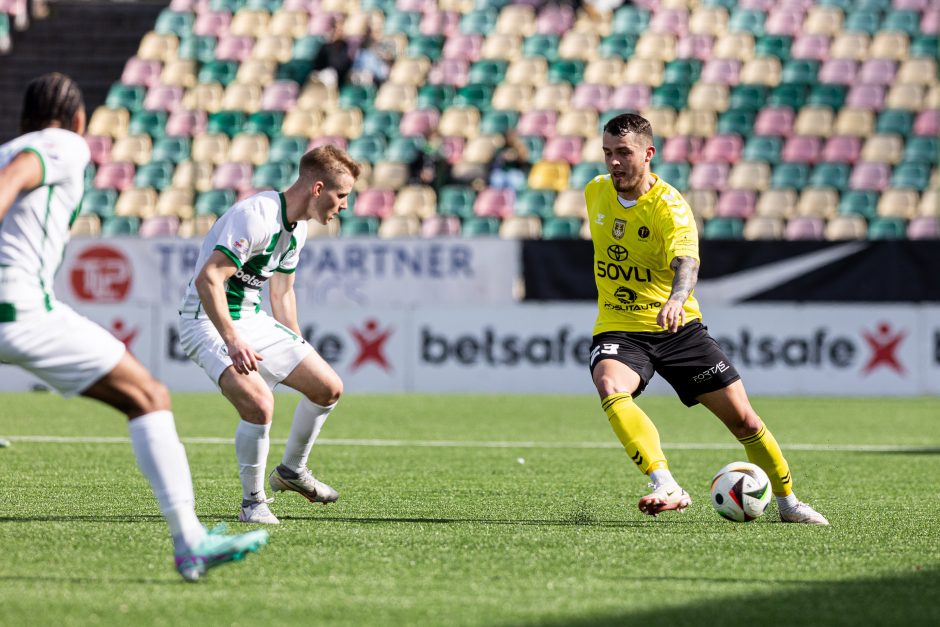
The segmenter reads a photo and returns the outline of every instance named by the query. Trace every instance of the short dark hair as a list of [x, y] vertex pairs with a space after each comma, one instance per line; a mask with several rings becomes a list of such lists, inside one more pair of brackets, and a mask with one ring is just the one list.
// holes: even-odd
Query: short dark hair
[[624, 136], [629, 133], [634, 133], [645, 138], [647, 141], [652, 142], [653, 138], [653, 132], [651, 124], [646, 118], [634, 113], [622, 113], [610, 119], [604, 126], [604, 132], [615, 136]]
[[347, 173], [356, 179], [361, 171], [361, 167], [349, 154], [335, 146], [328, 144], [307, 152], [301, 159], [299, 168], [301, 177], [309, 175], [326, 179], [328, 183], [332, 184], [336, 183], [336, 179], [343, 174]]
[[21, 132], [25, 133], [44, 129], [57, 122], [62, 128], [70, 129], [75, 115], [84, 105], [81, 91], [75, 82], [64, 74], [53, 72], [38, 77], [29, 82], [26, 88], [20, 122]]

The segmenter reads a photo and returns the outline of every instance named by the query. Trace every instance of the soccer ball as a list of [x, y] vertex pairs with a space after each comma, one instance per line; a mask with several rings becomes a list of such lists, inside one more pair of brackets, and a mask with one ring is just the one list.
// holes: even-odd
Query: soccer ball
[[753, 520], [761, 516], [769, 505], [772, 493], [768, 476], [760, 467], [748, 462], [732, 462], [719, 470], [711, 481], [711, 494], [712, 504], [720, 516], [735, 522], [745, 522]]

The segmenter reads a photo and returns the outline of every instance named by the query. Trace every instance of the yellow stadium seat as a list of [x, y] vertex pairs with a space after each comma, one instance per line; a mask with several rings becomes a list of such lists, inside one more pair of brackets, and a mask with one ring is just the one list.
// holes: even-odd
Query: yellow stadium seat
[[728, 86], [719, 84], [701, 83], [696, 83], [689, 92], [688, 101], [689, 108], [703, 111], [722, 112], [729, 108], [730, 101], [730, 94]]
[[729, 189], [742, 190], [762, 191], [769, 188], [771, 175], [770, 167], [767, 163], [757, 162], [740, 161], [733, 165], [729, 174], [727, 185]]
[[372, 187], [376, 189], [386, 189], [397, 190], [403, 187], [407, 184], [409, 176], [409, 164], [395, 161], [380, 161], [374, 164], [372, 175]]
[[[798, 198], [796, 191], [791, 189], [768, 189], [761, 194], [757, 202], [755, 215], [765, 217], [787, 219], [794, 215]], [[769, 181], [769, 170], [767, 176]]]
[[626, 64], [620, 58], [599, 58], [591, 61], [586, 65], [583, 77], [583, 82], [587, 84], [596, 84], [612, 86], [616, 86], [624, 82], [624, 76]]
[[555, 83], [553, 84], [546, 84], [537, 88], [531, 102], [531, 110], [558, 111], [565, 111], [569, 107], [573, 89], [569, 83]]
[[455, 136], [470, 139], [474, 137], [479, 133], [480, 111], [473, 107], [450, 107], [443, 112], [439, 124], [438, 131], [443, 136]]
[[567, 189], [570, 175], [570, 166], [567, 162], [539, 161], [534, 164], [529, 173], [528, 178], [528, 187], [531, 189], [552, 190], [561, 192]]
[[498, 110], [525, 111], [530, 109], [533, 98], [534, 91], [532, 86], [528, 85], [520, 85], [516, 84], [502, 83], [495, 88], [491, 102], [493, 109]]
[[225, 89], [221, 104], [221, 109], [228, 111], [241, 111], [247, 113], [253, 113], [259, 110], [260, 106], [262, 91], [259, 85], [253, 84], [245, 84], [238, 82], [233, 82]]
[[266, 135], [262, 134], [246, 133], [239, 133], [233, 137], [229, 147], [227, 161], [236, 162], [246, 162], [251, 163], [256, 166], [268, 161], [269, 141]]
[[660, 137], [667, 138], [676, 134], [676, 124], [677, 116], [675, 111], [668, 107], [661, 107], [657, 108], [649, 108], [640, 113], [651, 123], [654, 134]]
[[541, 222], [539, 218], [535, 216], [514, 216], [516, 215], [505, 218], [499, 227], [499, 237], [503, 239], [513, 239], [517, 240], [530, 239], [539, 239], [541, 236]]
[[923, 57], [919, 58], [913, 58], [904, 60], [898, 69], [895, 81], [901, 83], [907, 83], [927, 85], [933, 85], [937, 84], [937, 62], [936, 58]]
[[488, 35], [484, 41], [481, 53], [481, 58], [488, 59], [505, 60], [511, 62], [521, 57], [522, 39], [520, 36], [495, 32]]
[[837, 35], [842, 32], [843, 26], [843, 14], [842, 10], [836, 7], [828, 6], [812, 6], [809, 11], [803, 22], [803, 32], [806, 33], [825, 35], [831, 37]]
[[801, 109], [797, 115], [794, 124], [794, 134], [821, 137], [829, 137], [832, 133], [834, 118], [832, 110], [827, 107], [818, 107], [808, 106]]
[[712, 111], [704, 111], [698, 110], [686, 109], [679, 112], [675, 126], [675, 133], [681, 135], [687, 135], [706, 138], [716, 134], [717, 121], [716, 114]]
[[782, 69], [779, 59], [772, 57], [756, 57], [745, 62], [741, 69], [739, 78], [739, 82], [743, 84], [755, 84], [769, 86], [775, 86], [780, 83]]
[[743, 231], [743, 238], [746, 240], [775, 240], [783, 238], [784, 230], [784, 224], [782, 219], [778, 218], [759, 216], [754, 216], [746, 220]]
[[163, 215], [176, 216], [182, 219], [189, 219], [193, 217], [194, 213], [194, 194], [193, 189], [170, 187], [166, 187], [159, 195], [156, 206], [156, 215]]
[[496, 153], [504, 144], [503, 137], [499, 135], [485, 134], [473, 138], [467, 141], [461, 157], [462, 161], [469, 163], [484, 164], [489, 164], [493, 159]]
[[560, 191], [556, 197], [554, 208], [555, 217], [574, 217], [587, 220], [587, 209], [585, 200], [583, 190], [564, 189]]
[[899, 163], [903, 157], [904, 142], [901, 136], [890, 134], [876, 134], [865, 140], [860, 156], [860, 161], [879, 162], [889, 163], [893, 165]]
[[895, 31], [879, 31], [875, 35], [870, 45], [869, 52], [871, 58], [881, 58], [902, 61], [908, 58], [909, 46], [910, 42], [906, 33]]
[[150, 217], [155, 214], [157, 195], [155, 190], [151, 188], [136, 188], [132, 187], [123, 191], [118, 198], [115, 207], [115, 214], [119, 216], [130, 216], [144, 218]]
[[923, 85], [903, 83], [894, 83], [890, 87], [885, 100], [885, 107], [889, 109], [902, 109], [914, 111], [919, 111], [923, 108], [924, 98], [926, 90]]
[[117, 139], [125, 137], [128, 132], [130, 117], [129, 112], [123, 108], [112, 109], [104, 106], [99, 106], [93, 112], [87, 126], [87, 134], [94, 135], [108, 136]]
[[293, 41], [290, 36], [280, 35], [266, 35], [258, 39], [252, 51], [252, 58], [280, 63], [285, 63], [292, 58], [293, 45]]
[[833, 131], [837, 135], [847, 135], [865, 137], [871, 135], [874, 129], [875, 116], [873, 112], [868, 110], [843, 108], [839, 112], [836, 118]]
[[337, 108], [338, 102], [338, 92], [336, 88], [319, 81], [312, 77], [303, 87], [296, 103], [296, 108], [308, 111], [321, 111], [328, 112]]
[[111, 161], [126, 161], [139, 165], [150, 161], [152, 148], [152, 140], [150, 136], [146, 134], [132, 135], [123, 137], [114, 142], [111, 153]]
[[220, 83], [200, 83], [188, 89], [183, 98], [183, 107], [190, 110], [200, 110], [209, 113], [214, 113], [220, 110], [224, 91]]
[[240, 83], [264, 86], [274, 80], [277, 65], [276, 61], [259, 59], [247, 59], [240, 65], [236, 75], [236, 81]]
[[728, 32], [718, 37], [713, 45], [711, 54], [713, 58], [724, 59], [734, 59], [743, 62], [750, 61], [754, 56], [755, 41], [754, 37], [751, 33], [743, 32]]
[[226, 161], [229, 147], [230, 141], [227, 135], [221, 133], [217, 134], [210, 134], [206, 133], [194, 137], [191, 148], [191, 157], [193, 161], [217, 164]]
[[581, 157], [581, 161], [597, 161], [603, 159], [603, 138], [601, 132], [599, 131], [595, 136], [587, 138], [582, 146]]
[[556, 132], [560, 135], [571, 135], [585, 138], [592, 137], [598, 134], [598, 116], [596, 112], [592, 110], [571, 110], [561, 114], [556, 125]]
[[796, 216], [813, 217], [828, 219], [835, 217], [838, 213], [839, 193], [835, 189], [827, 188], [806, 188], [800, 195], [795, 214]]
[[541, 57], [522, 57], [512, 62], [508, 67], [505, 79], [506, 83], [522, 85], [530, 85], [536, 87], [546, 83], [547, 81], [547, 72], [548, 68], [546, 59]]
[[269, 33], [276, 36], [286, 36], [296, 39], [305, 35], [307, 30], [309, 15], [306, 11], [292, 10], [285, 10], [281, 9], [273, 13], [268, 28]]
[[308, 239], [313, 238], [334, 238], [339, 236], [340, 230], [340, 220], [334, 219], [324, 225], [322, 225], [315, 220], [308, 221], [308, 228], [307, 235]]
[[425, 57], [399, 57], [391, 68], [387, 84], [397, 84], [417, 87], [424, 84], [426, 78], [431, 66], [430, 60]]
[[[322, 112], [299, 109], [295, 109], [287, 112], [282, 123], [281, 131], [282, 135], [312, 138], [318, 134], [335, 134], [347, 137], [356, 137], [361, 134], [362, 116], [358, 110], [350, 110], [344, 113], [333, 112], [338, 114], [338, 119], [334, 119], [329, 127], [329, 131], [336, 130], [341, 132], [333, 133], [324, 130], [325, 124]], [[347, 130], [343, 125], [346, 120], [352, 124], [359, 124]], [[346, 135], [347, 131], [351, 135]]]
[[96, 214], [81, 214], [76, 218], [71, 227], [71, 237], [96, 237], [100, 235], [101, 228], [100, 219]]
[[857, 215], [839, 215], [828, 221], [825, 227], [825, 238], [830, 241], [839, 240], [863, 240], [867, 238], [867, 223], [864, 217]]
[[136, 57], [147, 60], [155, 60], [164, 62], [175, 58], [178, 50], [179, 41], [176, 35], [172, 34], [161, 34], [151, 31], [144, 35], [139, 46]]
[[728, 11], [724, 7], [716, 6], [697, 6], [689, 19], [689, 32], [693, 34], [706, 35], [713, 37], [717, 37], [726, 31], [728, 19]]
[[597, 50], [599, 42], [599, 38], [593, 33], [582, 31], [569, 31], [563, 35], [559, 43], [558, 54], [559, 58], [568, 59], [574, 59], [590, 61], [597, 57]]
[[667, 62], [676, 58], [676, 36], [669, 33], [658, 33], [646, 31], [637, 41], [634, 53], [634, 58], [657, 60], [663, 62]]
[[235, 12], [229, 26], [229, 33], [236, 36], [245, 36], [255, 38], [262, 36], [266, 31], [270, 17], [268, 13], [264, 11], [243, 8]]
[[437, 195], [432, 187], [423, 185], [409, 185], [402, 188], [397, 194], [393, 208], [394, 215], [414, 216], [423, 220], [437, 214]]
[[193, 237], [205, 237], [214, 224], [217, 218], [214, 214], [209, 214], [205, 215], [200, 215], [195, 217], [193, 221]]
[[171, 181], [172, 187], [185, 188], [193, 189], [197, 192], [203, 192], [212, 189], [212, 175], [214, 171], [214, 164], [207, 161], [185, 161], [178, 164]]
[[868, 50], [870, 43], [870, 39], [867, 34], [859, 32], [843, 32], [835, 36], [830, 48], [829, 54], [831, 58], [842, 59], [849, 59], [860, 61], [868, 58]]
[[510, 4], [503, 8], [498, 17], [495, 28], [496, 33], [521, 37], [528, 37], [535, 33], [536, 23], [536, 16], [534, 8], [530, 6]]
[[880, 217], [897, 217], [906, 219], [910, 219], [918, 215], [918, 205], [920, 201], [920, 196], [917, 191], [908, 189], [887, 189], [882, 192], [877, 205], [877, 212]]
[[622, 82], [636, 84], [649, 85], [653, 87], [658, 86], [663, 83], [664, 75], [664, 65], [662, 61], [658, 59], [654, 59], [634, 57], [627, 62], [624, 69], [622, 77]]
[[392, 215], [383, 219], [379, 226], [378, 233], [379, 238], [385, 239], [404, 238], [413, 238], [420, 235], [420, 221], [416, 216], [398, 215]]
[[390, 82], [386, 82], [380, 87], [375, 96], [374, 105], [375, 109], [380, 110], [405, 112], [414, 109], [416, 105], [417, 95], [417, 90], [414, 84], [398, 84]]
[[191, 88], [197, 84], [197, 70], [195, 60], [189, 59], [170, 59], [165, 62], [160, 77], [160, 82], [165, 85], [177, 85], [186, 88]]
[[711, 190], [690, 190], [683, 194], [683, 195], [695, 214], [700, 216], [705, 219], [709, 219], [715, 216], [717, 204], [717, 193]]

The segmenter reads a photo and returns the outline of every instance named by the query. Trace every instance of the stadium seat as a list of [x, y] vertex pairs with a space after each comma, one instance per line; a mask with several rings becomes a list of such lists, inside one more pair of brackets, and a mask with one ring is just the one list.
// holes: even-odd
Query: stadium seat
[[463, 221], [461, 232], [461, 236], [466, 238], [477, 237], [490, 237], [497, 236], [499, 231], [500, 219], [493, 217], [470, 217]]
[[847, 89], [844, 85], [828, 84], [818, 84], [812, 86], [807, 97], [806, 105], [817, 107], [827, 107], [833, 110], [839, 109], [843, 106]]
[[803, 190], [798, 201], [795, 212], [795, 216], [814, 217], [828, 219], [835, 217], [838, 211], [839, 194], [836, 190], [826, 187], [810, 187]]
[[847, 190], [850, 176], [851, 166], [845, 163], [837, 163], [821, 162], [813, 168], [809, 180], [809, 184], [815, 187], [830, 187], [842, 192]]
[[136, 236], [139, 227], [140, 219], [132, 216], [115, 216], [102, 221], [101, 230], [101, 235], [105, 237], [120, 236]]
[[442, 188], [440, 193], [438, 205], [438, 212], [443, 215], [456, 216], [463, 219], [473, 216], [473, 208], [477, 193], [471, 188], [467, 186], [449, 185]]
[[771, 178], [771, 186], [778, 189], [782, 188], [801, 189], [807, 186], [809, 181], [810, 170], [808, 164], [798, 163], [780, 163], [774, 169]]
[[251, 180], [252, 187], [259, 189], [266, 189], [283, 190], [288, 188], [296, 178], [296, 167], [293, 163], [287, 162], [278, 162], [270, 161], [259, 166], [254, 170]]
[[140, 166], [135, 173], [134, 182], [135, 186], [140, 187], [147, 187], [155, 189], [159, 192], [170, 185], [175, 168], [175, 164], [168, 161], [152, 161]]
[[756, 216], [784, 219], [787, 219], [793, 216], [798, 199], [796, 191], [791, 189], [768, 189], [760, 194], [755, 210]]
[[890, 183], [892, 187], [925, 191], [930, 183], [931, 169], [928, 164], [920, 162], [903, 162], [896, 167], [891, 175]]
[[[664, 162], [656, 166], [653, 170], [654, 173], [674, 187], [681, 191], [689, 188], [689, 179], [691, 171], [691, 166], [686, 163], [672, 163]], [[701, 190], [706, 188], [697, 188]]]
[[554, 211], [556, 217], [563, 218], [576, 218], [580, 220], [587, 220], [587, 209], [583, 190], [567, 189], [558, 193], [555, 200]]
[[379, 226], [380, 222], [379, 218], [372, 216], [347, 215], [342, 216], [340, 227], [340, 234], [344, 237], [369, 236], [374, 236], [378, 234]]
[[782, 219], [770, 217], [756, 216], [747, 220], [742, 231], [742, 235], [745, 240], [777, 240], [782, 239], [784, 232], [784, 224]]
[[907, 221], [900, 218], [888, 218], [876, 217], [869, 223], [868, 234], [868, 239], [873, 240], [896, 240], [905, 239], [907, 235]]
[[858, 162], [852, 171], [849, 183], [851, 189], [858, 190], [865, 190], [882, 191], [888, 186], [890, 177], [890, 165], [882, 163]]
[[913, 240], [933, 240], [940, 239], [940, 220], [934, 216], [919, 216], [914, 218], [908, 223], [907, 230], [907, 238]]
[[761, 191], [767, 190], [770, 186], [771, 176], [771, 169], [769, 164], [761, 161], [739, 161], [731, 168], [728, 178], [727, 187], [731, 189]]
[[239, 163], [225, 162], [218, 165], [213, 172], [211, 179], [213, 188], [229, 188], [234, 189], [238, 192], [242, 192], [248, 190], [251, 186], [252, 166], [247, 163]]
[[715, 215], [719, 217], [748, 219], [755, 214], [756, 200], [756, 192], [748, 190], [727, 190], [720, 193], [716, 208]]
[[841, 240], [863, 240], [867, 238], [868, 225], [865, 219], [858, 215], [840, 215], [828, 221], [825, 227], [824, 232], [825, 239], [832, 241]]
[[115, 189], [109, 189], [86, 189], [81, 205], [81, 209], [82, 213], [94, 214], [101, 219], [105, 219], [115, 215], [115, 209], [118, 193]]
[[532, 216], [526, 216], [512, 215], [504, 219], [501, 224], [498, 233], [500, 238], [505, 239], [529, 240], [540, 239], [542, 227], [541, 222], [538, 217]]
[[917, 215], [919, 199], [919, 193], [911, 189], [893, 189], [889, 188], [882, 193], [878, 201], [877, 210], [878, 217], [894, 217], [909, 220]]
[[204, 215], [209, 215], [220, 216], [231, 206], [236, 202], [236, 192], [232, 189], [214, 189], [199, 194], [196, 198], [194, 210], [197, 216]]
[[899, 163], [902, 159], [904, 142], [901, 136], [888, 134], [877, 134], [866, 139], [860, 156], [861, 160], [866, 161], [878, 161], [893, 164]]
[[908, 138], [905, 144], [903, 154], [903, 160], [910, 162], [924, 162], [932, 165], [936, 165], [940, 159], [940, 141], [937, 137], [917, 136], [913, 136]]
[[451, 215], [435, 215], [429, 217], [422, 222], [420, 233], [422, 237], [429, 238], [452, 236], [458, 236], [460, 233], [461, 225], [460, 220], [457, 216]]
[[110, 162], [101, 165], [97, 170], [94, 176], [94, 187], [97, 189], [114, 189], [121, 191], [131, 186], [133, 182], [134, 170], [134, 164], [127, 162]]
[[150, 136], [146, 134], [138, 134], [127, 136], [119, 139], [114, 142], [111, 149], [109, 161], [128, 162], [139, 165], [150, 161], [152, 154], [152, 141]]
[[877, 207], [879, 196], [878, 192], [863, 190], [848, 190], [841, 198], [838, 209], [839, 214], [845, 216], [860, 216], [866, 220], [870, 220], [877, 216]]
[[825, 238], [825, 220], [816, 217], [804, 216], [799, 216], [791, 219], [787, 222], [784, 232], [784, 238], [788, 240], [821, 240]]
[[381, 239], [407, 238], [411, 238], [419, 236], [421, 228], [421, 222], [417, 217], [405, 215], [391, 215], [381, 221], [377, 234]]
[[742, 149], [742, 159], [746, 161], [758, 161], [768, 163], [772, 165], [777, 163], [780, 159], [783, 146], [783, 140], [779, 137], [754, 135], [748, 138]]
[[821, 155], [821, 160], [829, 162], [853, 163], [860, 158], [862, 143], [861, 137], [836, 135], [829, 138], [823, 148]]
[[550, 240], [563, 239], [578, 239], [580, 235], [582, 220], [574, 217], [556, 217], [547, 219], [543, 222], [541, 235], [542, 239]]
[[734, 240], [743, 238], [744, 225], [742, 220], [737, 218], [724, 218], [716, 217], [705, 222], [702, 234], [703, 239]]
[[421, 185], [408, 185], [398, 191], [393, 207], [393, 215], [414, 216], [423, 220], [437, 214], [437, 195], [432, 187]]

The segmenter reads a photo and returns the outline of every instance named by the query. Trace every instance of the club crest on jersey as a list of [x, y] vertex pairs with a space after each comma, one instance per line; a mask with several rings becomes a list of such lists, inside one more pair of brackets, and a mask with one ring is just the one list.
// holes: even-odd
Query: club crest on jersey
[[638, 230], [638, 236], [642, 241], [648, 238], [650, 234], [649, 228], [645, 226], [641, 226]]
[[247, 239], [241, 238], [234, 242], [233, 246], [236, 250], [240, 252], [244, 252], [248, 250], [249, 246]]
[[612, 230], [612, 235], [614, 239], [620, 240], [623, 236], [625, 231], [626, 221], [623, 219], [615, 219]]

